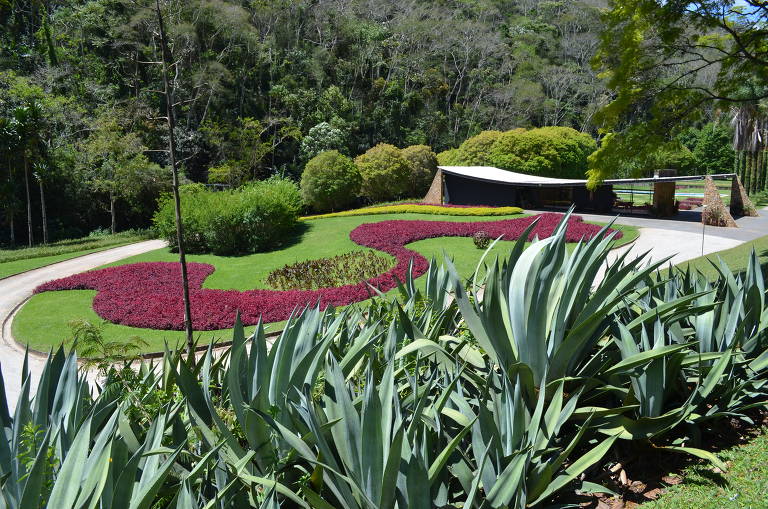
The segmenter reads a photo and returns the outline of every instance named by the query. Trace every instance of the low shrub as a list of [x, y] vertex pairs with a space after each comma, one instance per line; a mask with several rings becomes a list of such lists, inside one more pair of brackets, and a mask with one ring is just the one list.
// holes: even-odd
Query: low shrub
[[390, 200], [402, 197], [408, 194], [410, 181], [410, 165], [398, 148], [392, 145], [382, 143], [375, 146], [356, 158], [355, 162], [362, 176], [361, 194], [374, 202]]
[[491, 237], [486, 232], [481, 230], [475, 233], [472, 238], [475, 245], [478, 249], [487, 249], [491, 241]]
[[458, 207], [446, 205], [404, 204], [395, 205], [377, 206], [326, 214], [302, 217], [301, 220], [323, 219], [321, 218], [367, 215], [403, 213], [431, 214], [438, 215], [463, 216], [496, 216], [522, 214], [523, 209], [516, 207], [486, 207], [482, 206]]
[[409, 182], [410, 186], [408, 193], [411, 197], [416, 197], [423, 196], [428, 190], [437, 170], [437, 157], [430, 147], [425, 145], [415, 145], [402, 149], [401, 153], [404, 159], [408, 162], [410, 170], [410, 178]]
[[301, 193], [305, 203], [317, 211], [338, 210], [348, 206], [354, 202], [360, 190], [362, 179], [359, 171], [351, 159], [334, 150], [322, 152], [311, 159], [305, 167], [301, 180]]
[[391, 259], [377, 254], [371, 251], [354, 251], [333, 257], [304, 261], [286, 265], [270, 273], [266, 280], [267, 284], [278, 290], [312, 290], [354, 284], [374, 277], [387, 271], [392, 264]]
[[[298, 187], [288, 179], [272, 178], [264, 181], [254, 182], [234, 191], [212, 191], [196, 186], [185, 188], [181, 195], [182, 220], [185, 228], [185, 248], [190, 253], [212, 253], [218, 255], [234, 255], [271, 250], [281, 245], [290, 235], [296, 226], [302, 202]], [[173, 201], [169, 195], [160, 200], [160, 206], [153, 219], [155, 228], [159, 236], [167, 240], [172, 248], [177, 248]]]

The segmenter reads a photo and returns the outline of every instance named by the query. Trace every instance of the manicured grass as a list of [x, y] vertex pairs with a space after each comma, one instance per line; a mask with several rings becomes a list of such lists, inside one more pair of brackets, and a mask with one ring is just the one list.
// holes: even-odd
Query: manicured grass
[[684, 473], [684, 480], [681, 484], [670, 487], [668, 492], [660, 497], [657, 501], [642, 505], [643, 509], [718, 509], [722, 508], [745, 509], [760, 509], [768, 507], [768, 427], [762, 434], [747, 444], [733, 448], [718, 454], [721, 459], [728, 462], [729, 470], [723, 474], [713, 473], [711, 465], [705, 463], [686, 469]]
[[48, 245], [9, 250], [0, 250], [0, 279], [23, 272], [44, 266], [102, 250], [145, 240], [152, 237], [146, 232], [127, 232], [93, 238], [89, 237], [62, 241]]
[[718, 275], [718, 271], [712, 266], [712, 262], [719, 263], [718, 258], [722, 259], [728, 266], [732, 272], [738, 273], [746, 270], [751, 252], [754, 249], [760, 260], [763, 267], [764, 273], [768, 274], [768, 236], [764, 236], [730, 249], [721, 251], [687, 261], [678, 265], [678, 267], [684, 269], [689, 266], [694, 269], [699, 271], [710, 279], [716, 279]]
[[[433, 216], [421, 214], [394, 214], [390, 215], [340, 217], [305, 222], [303, 230], [293, 243], [279, 250], [239, 257], [222, 257], [210, 255], [189, 255], [188, 261], [210, 263], [216, 267], [216, 271], [205, 280], [204, 287], [209, 288], [245, 290], [256, 288], [268, 288], [264, 280], [272, 270], [293, 262], [330, 256], [350, 251], [367, 249], [349, 240], [349, 232], [360, 224], [395, 219], [435, 220], [442, 221], [493, 221], [501, 219], [522, 217], [522, 215], [468, 218], [451, 216]], [[61, 291], [35, 295], [20, 311], [13, 323], [13, 337], [37, 350], [45, 350], [57, 345], [69, 335], [69, 321], [76, 319], [87, 319], [99, 324], [101, 320], [92, 310], [93, 291]], [[483, 251], [477, 249], [470, 238], [448, 238], [425, 239], [410, 245], [425, 256], [442, 260], [444, 252], [453, 257], [458, 272], [467, 278], [472, 274]], [[165, 341], [174, 344], [183, 341], [184, 333], [179, 331], [161, 331], [106, 324], [104, 330], [105, 338], [122, 339], [138, 335], [150, 344], [147, 351], [157, 351]], [[125, 259], [110, 266], [149, 261], [178, 261], [177, 255], [166, 249], [162, 249]], [[207, 342], [214, 338], [230, 340], [230, 330], [200, 332], [201, 342]], [[616, 245], [633, 241], [638, 235], [638, 229], [621, 226], [625, 236]], [[499, 242], [489, 257], [505, 256], [510, 242]], [[280, 324], [273, 324], [272, 329], [278, 328]]]

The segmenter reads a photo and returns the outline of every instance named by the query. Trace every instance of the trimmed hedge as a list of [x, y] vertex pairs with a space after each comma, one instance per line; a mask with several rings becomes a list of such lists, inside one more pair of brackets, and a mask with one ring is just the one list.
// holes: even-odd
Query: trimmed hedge
[[460, 146], [458, 156], [462, 165], [473, 166], [487, 166], [491, 165], [491, 150], [493, 146], [503, 134], [502, 131], [492, 130], [484, 131], [464, 141]]
[[598, 148], [595, 141], [590, 135], [565, 127], [544, 127], [525, 131], [517, 129], [503, 133], [492, 146], [489, 160], [493, 166], [515, 172], [558, 178], [584, 178], [587, 170], [587, 157]]
[[[292, 232], [297, 224], [299, 212], [303, 205], [297, 185], [286, 179], [272, 178], [267, 180], [252, 183], [233, 191], [210, 191], [199, 185], [183, 186], [181, 195], [182, 219], [185, 230], [185, 246], [188, 253], [210, 253], [218, 255], [236, 255], [271, 250], [279, 246]], [[173, 199], [167, 195], [161, 199], [159, 208], [152, 219], [158, 235], [167, 240], [173, 249], [177, 249]]]
[[521, 214], [523, 209], [516, 207], [454, 207], [435, 205], [405, 204], [399, 205], [391, 205], [374, 207], [370, 207], [326, 214], [302, 217], [301, 220], [309, 220], [333, 217], [339, 217], [364, 215], [403, 213], [412, 213], [457, 216], [497, 216]]
[[362, 176], [352, 160], [335, 150], [322, 152], [311, 159], [305, 167], [301, 180], [301, 194], [306, 204], [319, 211], [338, 210], [353, 204], [361, 188]]
[[484, 131], [464, 141], [459, 148], [441, 152], [437, 157], [440, 165], [492, 166], [515, 172], [558, 178], [584, 178], [587, 170], [587, 157], [597, 149], [596, 141], [589, 135], [567, 127], [552, 126], [527, 130], [520, 128], [504, 132], [496, 131]]

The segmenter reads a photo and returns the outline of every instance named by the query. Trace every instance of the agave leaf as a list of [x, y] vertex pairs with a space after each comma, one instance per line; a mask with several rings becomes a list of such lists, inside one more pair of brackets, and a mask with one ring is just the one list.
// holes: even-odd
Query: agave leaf
[[674, 446], [655, 446], [657, 448], [679, 453], [692, 455], [708, 461], [724, 472], [728, 470], [727, 465], [710, 452], [697, 448]]

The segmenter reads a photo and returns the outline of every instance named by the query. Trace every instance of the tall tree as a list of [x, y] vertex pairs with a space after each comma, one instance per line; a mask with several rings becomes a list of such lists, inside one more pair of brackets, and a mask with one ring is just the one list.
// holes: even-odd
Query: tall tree
[[168, 40], [166, 34], [163, 15], [160, 5], [160, 0], [155, 0], [156, 11], [161, 52], [163, 94], [165, 101], [166, 119], [168, 131], [168, 156], [172, 173], [172, 186], [174, 201], [176, 229], [182, 283], [187, 351], [190, 357], [194, 355], [194, 344], [189, 283], [184, 244], [184, 232], [181, 211], [181, 207], [179, 191], [179, 177], [176, 157], [175, 120], [174, 112], [176, 105], [174, 101], [173, 87], [168, 76], [168, 68], [174, 62], [168, 46]]
[[23, 163], [27, 212], [28, 246], [32, 248], [33, 240], [32, 203], [30, 189], [30, 167], [42, 153], [43, 148], [42, 133], [42, 118], [40, 105], [33, 102], [26, 106], [18, 107], [13, 111], [13, 119], [14, 129], [17, 139], [17, 145], [20, 150]]
[[730, 105], [760, 101], [768, 97], [768, 3], [763, 0], [721, 0], [660, 2], [656, 0], [612, 0], [604, 18], [605, 26], [600, 49], [594, 60], [595, 65], [607, 79], [607, 85], [615, 94], [614, 100], [602, 110], [597, 118], [607, 133], [599, 150], [590, 160], [590, 179], [595, 183], [611, 175], [624, 159], [633, 158], [639, 161], [638, 168], [645, 168], [649, 155], [668, 142], [692, 121], [700, 119], [708, 108], [728, 109]]

